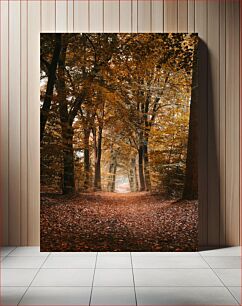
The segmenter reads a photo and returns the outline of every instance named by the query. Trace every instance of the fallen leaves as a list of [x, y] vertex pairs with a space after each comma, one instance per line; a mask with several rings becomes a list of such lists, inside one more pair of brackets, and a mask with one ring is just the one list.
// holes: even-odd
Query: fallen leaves
[[162, 199], [157, 195], [153, 195], [149, 193], [137, 193], [121, 194], [100, 192], [96, 193], [79, 194], [71, 196], [41, 194], [41, 250], [44, 251], [196, 251], [198, 246], [198, 232], [197, 228], [198, 222], [198, 205], [197, 201], [175, 201]]

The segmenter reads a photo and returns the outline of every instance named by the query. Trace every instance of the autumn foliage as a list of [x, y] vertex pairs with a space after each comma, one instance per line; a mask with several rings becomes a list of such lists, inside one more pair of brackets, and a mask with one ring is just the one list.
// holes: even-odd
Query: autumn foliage
[[[41, 219], [41, 239], [45, 249], [50, 248], [57, 250], [101, 250], [110, 249], [115, 251], [126, 250], [187, 250], [196, 248], [197, 202], [197, 101], [196, 62], [197, 34], [156, 34], [76, 33], [74, 34], [41, 34], [40, 110], [41, 116], [41, 190], [42, 194]], [[182, 232], [178, 235], [177, 227], [174, 223], [174, 215], [181, 224]], [[139, 218], [142, 209], [146, 220], [142, 225], [134, 218]], [[140, 226], [145, 237], [143, 245], [139, 243]], [[130, 225], [133, 226], [131, 242]], [[104, 218], [109, 220], [106, 224]], [[108, 246], [110, 238], [112, 243]]]

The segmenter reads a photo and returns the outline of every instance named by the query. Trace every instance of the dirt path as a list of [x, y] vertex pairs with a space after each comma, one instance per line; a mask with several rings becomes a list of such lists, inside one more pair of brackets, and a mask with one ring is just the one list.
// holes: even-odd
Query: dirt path
[[190, 202], [186, 201], [180, 202], [162, 200], [159, 196], [146, 193], [128, 193], [124, 194], [123, 193], [95, 193], [81, 194], [70, 197], [55, 195], [42, 195], [41, 200], [41, 249], [47, 251], [189, 251], [196, 250], [197, 246], [197, 204], [194, 200]]

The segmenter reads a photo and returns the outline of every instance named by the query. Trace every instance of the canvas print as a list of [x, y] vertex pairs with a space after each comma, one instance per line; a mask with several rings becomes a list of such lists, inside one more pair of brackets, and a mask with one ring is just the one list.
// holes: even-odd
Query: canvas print
[[45, 33], [40, 36], [40, 130], [41, 164], [41, 214], [40, 219], [42, 251], [71, 251], [75, 252], [92, 251], [134, 252], [189, 251], [197, 251], [198, 211], [197, 129], [197, 110], [198, 106], [197, 87], [197, 34], [171, 33], [59, 33], [51, 34]]

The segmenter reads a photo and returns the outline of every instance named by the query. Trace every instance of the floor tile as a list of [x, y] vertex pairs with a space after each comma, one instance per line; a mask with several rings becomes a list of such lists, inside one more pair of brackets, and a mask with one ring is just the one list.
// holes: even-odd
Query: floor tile
[[0, 247], [0, 252], [1, 256], [5, 256], [9, 255], [9, 253], [13, 251], [16, 247]]
[[202, 251], [198, 252], [203, 256], [240, 256], [241, 254], [241, 247], [239, 246], [235, 247], [232, 247], [216, 249], [210, 250]]
[[136, 305], [134, 289], [134, 287], [93, 287], [92, 297], [91, 301], [91, 305], [132, 305]]
[[241, 267], [241, 257], [239, 256], [204, 256], [205, 261], [209, 264], [210, 267], [215, 268], [236, 268], [240, 269]]
[[97, 258], [97, 261], [96, 268], [132, 268], [131, 263], [131, 258], [126, 256], [122, 257], [123, 256], [114, 257], [116, 256], [109, 256], [111, 257], [105, 256], [101, 256]]
[[118, 256], [125, 257], [130, 257], [130, 252], [98, 252], [98, 257], [104, 256], [111, 257], [109, 256], [120, 257]]
[[11, 252], [9, 256], [36, 256], [40, 257], [49, 255], [49, 253], [47, 252], [40, 252], [40, 248], [38, 247], [18, 247], [12, 252]]
[[21, 286], [26, 287], [24, 286], [29, 286], [31, 282], [35, 276], [38, 270], [39, 269], [1, 269], [1, 286]]
[[228, 287], [229, 290], [236, 299], [239, 304], [240, 304], [242, 303], [241, 298], [241, 293], [242, 287]]
[[201, 305], [237, 305], [237, 302], [225, 287], [168, 287], [136, 287], [137, 304], [140, 305]]
[[221, 282], [211, 269], [207, 269], [134, 269], [134, 277], [136, 286], [223, 286]]
[[75, 256], [77, 257], [49, 257], [45, 262], [43, 266], [43, 268], [64, 268], [94, 268], [95, 266], [96, 257], [93, 256], [89, 257], [85, 256], [81, 257]]
[[134, 257], [144, 257], [146, 256], [151, 257], [149, 256], [156, 257], [154, 256], [163, 257], [175, 257], [179, 256], [186, 257], [200, 257], [199, 252], [131, 252], [131, 256]]
[[133, 286], [133, 282], [132, 269], [96, 269], [95, 271], [94, 282], [93, 286]]
[[215, 272], [225, 285], [226, 286], [241, 286], [241, 270], [239, 269], [214, 269]]
[[209, 266], [200, 256], [198, 257], [191, 257], [175, 256], [171, 257], [147, 256], [142, 257], [140, 256], [134, 256], [132, 259], [133, 267], [136, 268], [209, 268]]
[[50, 257], [96, 257], [97, 253], [98, 252], [51, 252]]
[[20, 257], [22, 256], [14, 257], [9, 256], [4, 259], [5, 260], [1, 263], [1, 267], [4, 268], [40, 268], [46, 259], [46, 257], [36, 257], [38, 256], [30, 257], [31, 256], [25, 257]]
[[60, 287], [30, 287], [24, 296], [20, 304], [21, 305], [89, 305], [90, 296], [91, 292], [91, 287]]
[[28, 287], [2, 287], [0, 288], [1, 292], [1, 305], [18, 305], [27, 288]]
[[94, 269], [41, 269], [34, 280], [31, 286], [68, 286], [91, 286], [92, 284]]

